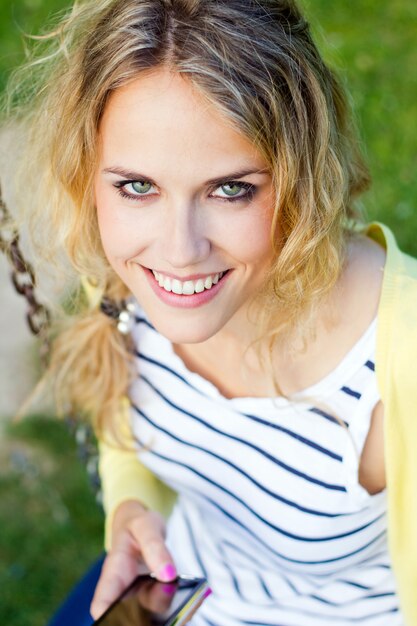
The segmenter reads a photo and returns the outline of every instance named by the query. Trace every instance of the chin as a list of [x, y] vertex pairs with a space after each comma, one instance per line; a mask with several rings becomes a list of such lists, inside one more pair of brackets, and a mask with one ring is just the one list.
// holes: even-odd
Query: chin
[[218, 332], [220, 328], [216, 326], [212, 325], [190, 322], [182, 324], [177, 321], [179, 320], [174, 318], [170, 320], [150, 320], [158, 332], [174, 344], [196, 344], [205, 342]]
[[161, 329], [157, 328], [158, 331], [170, 341], [174, 344], [197, 344], [205, 342], [213, 336], [213, 333], [208, 333], [207, 330], [205, 331], [197, 329], [188, 329], [183, 331], [176, 329], [171, 328], [165, 329]]

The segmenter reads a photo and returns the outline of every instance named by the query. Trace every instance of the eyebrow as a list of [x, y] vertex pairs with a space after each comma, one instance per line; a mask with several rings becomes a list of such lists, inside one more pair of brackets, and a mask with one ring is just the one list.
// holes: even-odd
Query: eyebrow
[[[226, 182], [239, 179], [252, 174], [268, 174], [269, 170], [265, 168], [263, 169], [249, 169], [239, 170], [220, 177], [217, 177], [206, 181], [205, 184], [211, 186], [218, 185], [218, 186]], [[124, 178], [130, 181], [140, 181], [145, 180], [151, 182], [152, 184], [156, 184], [151, 177], [144, 174], [119, 167], [112, 167], [103, 169], [103, 173], [115, 174]]]

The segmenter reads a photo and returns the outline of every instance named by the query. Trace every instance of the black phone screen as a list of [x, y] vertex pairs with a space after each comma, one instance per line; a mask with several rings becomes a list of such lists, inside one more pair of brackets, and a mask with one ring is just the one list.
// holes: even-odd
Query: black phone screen
[[171, 583], [163, 583], [158, 581], [150, 575], [146, 574], [137, 577], [121, 596], [94, 624], [102, 626], [170, 626], [181, 622], [180, 617], [185, 617], [203, 598], [207, 585], [205, 579], [180, 577]]

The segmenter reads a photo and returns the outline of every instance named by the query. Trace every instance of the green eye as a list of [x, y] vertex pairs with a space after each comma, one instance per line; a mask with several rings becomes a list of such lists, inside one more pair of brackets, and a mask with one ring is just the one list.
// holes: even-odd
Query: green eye
[[150, 182], [142, 181], [131, 182], [131, 187], [134, 192], [138, 194], [144, 194], [148, 193], [152, 186]]
[[236, 184], [226, 184], [221, 186], [221, 188], [222, 192], [226, 194], [227, 196], [232, 197], [238, 195], [242, 190], [242, 185]]
[[219, 186], [211, 196], [215, 198], [231, 202], [236, 201], [252, 200], [253, 197], [256, 191], [256, 186], [248, 182], [230, 181], [231, 182], [226, 182]]

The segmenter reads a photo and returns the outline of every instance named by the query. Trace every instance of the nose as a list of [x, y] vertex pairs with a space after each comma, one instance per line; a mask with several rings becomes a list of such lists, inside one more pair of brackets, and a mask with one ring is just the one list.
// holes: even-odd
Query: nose
[[191, 268], [204, 261], [210, 254], [211, 245], [204, 218], [196, 204], [182, 202], [175, 206], [171, 204], [165, 213], [165, 217], [160, 240], [162, 245], [161, 256], [171, 267], [180, 269]]

